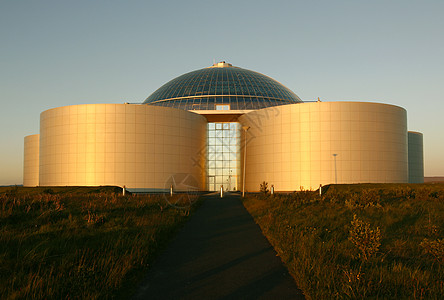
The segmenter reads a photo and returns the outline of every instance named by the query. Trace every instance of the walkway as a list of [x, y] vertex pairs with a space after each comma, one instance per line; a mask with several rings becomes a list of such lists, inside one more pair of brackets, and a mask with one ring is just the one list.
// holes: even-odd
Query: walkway
[[197, 210], [165, 251], [158, 259], [149, 272], [147, 277], [142, 284], [134, 299], [304, 299], [302, 294], [285, 268], [273, 248], [262, 234], [259, 227], [243, 206], [238, 194], [227, 195], [222, 199], [217, 195], [213, 194], [205, 196], [205, 200], [201, 207]]

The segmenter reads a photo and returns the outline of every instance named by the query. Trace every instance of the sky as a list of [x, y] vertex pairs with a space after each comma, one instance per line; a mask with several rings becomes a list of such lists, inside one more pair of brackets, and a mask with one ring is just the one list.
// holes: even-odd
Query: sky
[[361, 101], [389, 103], [406, 108], [408, 115], [408, 130], [423, 132], [424, 138], [425, 176], [444, 176], [444, 1], [379, 0], [273, 1], [230, 1], [120, 1], [0, 0], [0, 185], [21, 184], [23, 169], [23, 138], [27, 135], [39, 133], [39, 118], [42, 111], [59, 106], [94, 103], [140, 103], [163, 84], [182, 74], [209, 66], [216, 62], [224, 60], [236, 66], [260, 72], [277, 80], [295, 92], [302, 100], [311, 101], [319, 97], [324, 101]]

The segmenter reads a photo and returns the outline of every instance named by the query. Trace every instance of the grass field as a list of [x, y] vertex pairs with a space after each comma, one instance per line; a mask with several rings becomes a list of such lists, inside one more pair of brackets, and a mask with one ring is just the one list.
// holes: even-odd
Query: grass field
[[349, 299], [363, 298], [402, 299], [408, 298], [423, 299], [440, 299], [444, 293], [444, 184], [363, 184], [361, 185], [335, 185], [324, 187], [322, 197], [316, 192], [306, 191], [289, 194], [266, 195], [262, 194], [248, 195], [244, 201], [245, 206], [260, 226], [264, 234], [270, 241], [308, 299], [344, 298]]
[[[27, 188], [1, 187], [0, 192], [0, 299], [66, 299], [81, 298], [86, 299], [109, 298], [128, 298], [137, 284], [149, 268], [154, 258], [188, 217], [191, 209], [175, 209], [168, 205], [163, 195], [153, 195], [121, 196], [121, 188], [109, 187], [83, 188], [79, 187], [53, 188]], [[173, 202], [190, 201], [177, 195]], [[197, 196], [190, 200], [196, 203]]]

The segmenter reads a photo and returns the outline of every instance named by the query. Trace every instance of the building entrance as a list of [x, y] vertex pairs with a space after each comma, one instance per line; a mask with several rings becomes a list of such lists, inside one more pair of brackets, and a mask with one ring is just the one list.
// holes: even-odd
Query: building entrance
[[241, 134], [241, 124], [236, 122], [226, 122], [222, 123], [207, 123], [207, 189], [210, 191], [218, 191], [222, 185], [223, 189], [227, 191], [239, 190], [241, 182], [240, 180], [241, 168], [240, 152]]

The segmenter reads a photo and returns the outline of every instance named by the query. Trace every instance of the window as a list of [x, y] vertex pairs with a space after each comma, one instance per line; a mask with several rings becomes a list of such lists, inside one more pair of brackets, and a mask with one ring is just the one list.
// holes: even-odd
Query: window
[[217, 104], [216, 106], [216, 110], [230, 110], [230, 105], [228, 104]]
[[215, 191], [219, 190], [220, 186], [223, 186], [224, 190], [239, 190], [241, 169], [240, 162], [240, 145], [241, 139], [240, 137], [241, 127], [240, 123], [208, 123], [207, 128], [208, 132], [207, 147], [207, 174], [208, 178], [207, 185], [208, 190]]

